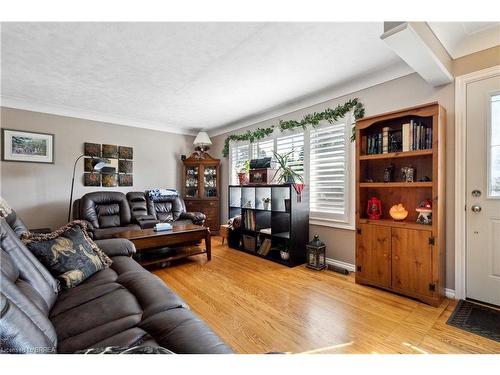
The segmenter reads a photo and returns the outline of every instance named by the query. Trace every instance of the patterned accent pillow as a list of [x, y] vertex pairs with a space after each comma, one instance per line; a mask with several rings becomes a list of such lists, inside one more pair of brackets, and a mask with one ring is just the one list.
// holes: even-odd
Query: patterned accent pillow
[[91, 348], [77, 351], [75, 354], [175, 354], [168, 349], [158, 346], [157, 347], [151, 346], [146, 346], [138, 345], [131, 347], [123, 347], [115, 346], [95, 348]]
[[33, 233], [26, 234], [22, 237], [22, 241], [44, 266], [59, 280], [64, 288], [68, 289], [76, 286], [96, 272], [109, 267], [112, 261], [91, 239], [87, 233], [87, 227], [85, 222], [76, 220], [49, 234]]

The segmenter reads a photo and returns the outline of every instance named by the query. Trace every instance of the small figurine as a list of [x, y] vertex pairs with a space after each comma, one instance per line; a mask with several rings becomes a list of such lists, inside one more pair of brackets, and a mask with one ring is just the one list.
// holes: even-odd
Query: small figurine
[[392, 177], [394, 168], [394, 164], [389, 165], [391, 166], [385, 168], [384, 170], [383, 181], [387, 183], [392, 181]]
[[416, 210], [419, 214], [416, 222], [420, 224], [431, 225], [432, 223], [432, 201], [430, 200], [423, 200], [419, 205], [416, 209]]
[[406, 166], [408, 167], [402, 167], [401, 170], [401, 176], [403, 181], [406, 182], [414, 182], [415, 174], [415, 168], [411, 166]]

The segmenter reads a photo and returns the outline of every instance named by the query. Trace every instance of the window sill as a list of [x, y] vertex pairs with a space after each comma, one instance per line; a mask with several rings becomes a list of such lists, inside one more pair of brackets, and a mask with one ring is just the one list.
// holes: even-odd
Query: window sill
[[340, 221], [318, 218], [311, 218], [310, 217], [309, 222], [310, 225], [314, 225], [330, 227], [339, 229], [350, 230], [354, 231], [355, 229], [355, 225], [353, 224]]

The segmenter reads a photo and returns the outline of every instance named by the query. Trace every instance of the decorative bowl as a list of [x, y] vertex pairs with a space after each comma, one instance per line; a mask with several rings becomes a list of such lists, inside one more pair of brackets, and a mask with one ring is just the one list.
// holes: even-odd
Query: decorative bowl
[[389, 213], [392, 218], [397, 221], [401, 221], [406, 219], [408, 215], [408, 211], [406, 210], [402, 204], [398, 204], [391, 207]]

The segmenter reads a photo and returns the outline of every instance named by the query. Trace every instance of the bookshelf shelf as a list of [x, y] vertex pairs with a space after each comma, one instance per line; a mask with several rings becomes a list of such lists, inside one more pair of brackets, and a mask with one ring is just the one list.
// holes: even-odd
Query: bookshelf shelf
[[432, 226], [428, 225], [407, 222], [405, 221], [396, 221], [387, 219], [373, 220], [363, 218], [358, 221], [362, 224], [366, 224], [382, 226], [393, 227], [412, 229], [428, 231], [432, 231]]
[[360, 155], [359, 159], [360, 161], [367, 160], [387, 159], [398, 158], [408, 158], [418, 156], [432, 156], [434, 150], [430, 149], [426, 149], [424, 150], [420, 150], [401, 152], [396, 152], [377, 154], [364, 155]]
[[[251, 185], [239, 186], [235, 185], [229, 186], [228, 192], [229, 208], [229, 218], [241, 215], [241, 227], [235, 230], [230, 231], [228, 237], [228, 245], [232, 248], [291, 267], [304, 263], [306, 259], [306, 245], [309, 239], [309, 206], [307, 189], [303, 190], [300, 200], [292, 184], [274, 185]], [[289, 259], [282, 259], [280, 254], [283, 250], [288, 251]], [[268, 197], [272, 200], [265, 204]]]
[[372, 183], [359, 183], [359, 188], [432, 188], [433, 186], [432, 182], [390, 182], [386, 183], [382, 182], [374, 182]]
[[[436, 102], [361, 119], [356, 124], [356, 283], [378, 287], [414, 298], [434, 306], [439, 306], [444, 296], [445, 268], [445, 148], [446, 110]], [[418, 214], [416, 210], [422, 201], [432, 201], [432, 224], [428, 225], [417, 223]], [[381, 201], [381, 216], [379, 220], [368, 219], [367, 204], [373, 196]], [[390, 215], [390, 207], [401, 203], [409, 213], [404, 221], [394, 221]], [[404, 182], [407, 169], [413, 170], [413, 182]], [[388, 179], [392, 182], [380, 182]]]

